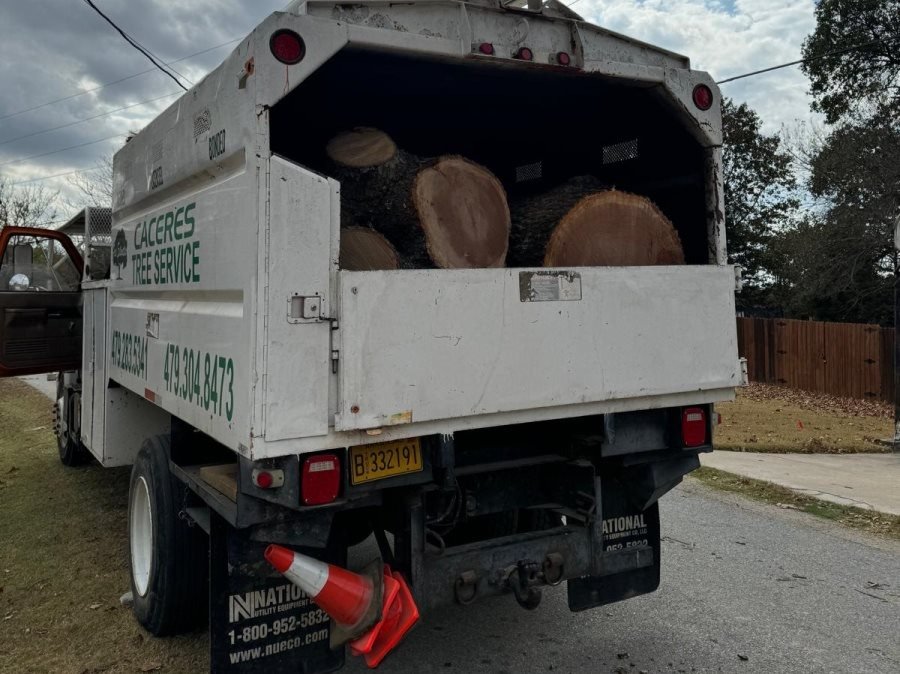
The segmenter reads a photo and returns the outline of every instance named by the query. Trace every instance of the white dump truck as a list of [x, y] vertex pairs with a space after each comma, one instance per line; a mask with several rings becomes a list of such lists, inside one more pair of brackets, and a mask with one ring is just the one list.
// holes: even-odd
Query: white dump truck
[[[708, 74], [691, 69], [687, 58], [586, 23], [556, 0], [417, 0], [400, 4], [371, 0], [348, 4], [309, 0], [269, 16], [217, 67], [115, 154], [112, 211], [88, 208], [60, 232], [6, 227], [0, 234], [0, 376], [59, 370], [56, 425], [62, 462], [73, 465], [89, 454], [104, 466], [132, 466], [127, 526], [136, 620], [154, 635], [175, 634], [209, 618], [211, 670], [325, 672], [341, 668], [352, 632], [337, 635], [331, 618], [264, 561], [272, 543], [345, 568], [348, 548], [373, 535], [383, 560], [406, 580], [424, 621], [440, 605], [477, 603], [496, 594], [536, 609], [544, 586], [567, 581], [569, 608], [580, 611], [656, 590], [661, 573], [658, 499], [699, 465], [698, 453], [712, 451], [713, 403], [731, 399], [742, 378], [734, 322], [735, 269], [726, 263], [722, 188], [720, 94]], [[438, 258], [433, 231], [397, 236], [391, 199], [362, 200], [352, 168], [373, 174], [365, 158], [386, 148], [387, 157], [455, 158], [499, 183], [509, 240], [469, 238], [455, 257]], [[644, 264], [564, 263], [594, 246], [590, 217], [571, 257], [514, 257], [532, 234], [540, 197], [581, 176], [592, 195], [631, 194], [671, 227], [679, 253]], [[348, 211], [397, 251], [397, 263], [369, 269], [344, 261]], [[482, 218], [463, 188], [451, 190], [444, 206], [477, 228]], [[469, 263], [490, 246], [500, 246], [499, 262]], [[344, 132], [350, 158], [328, 150]], [[354, 140], [377, 129], [375, 148]], [[641, 240], [645, 230], [612, 218]]]

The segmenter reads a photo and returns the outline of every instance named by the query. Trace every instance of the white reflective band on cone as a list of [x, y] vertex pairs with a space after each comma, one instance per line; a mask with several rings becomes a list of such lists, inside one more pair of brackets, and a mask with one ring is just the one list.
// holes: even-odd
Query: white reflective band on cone
[[290, 568], [282, 574], [314, 599], [323, 589], [327, 581], [329, 574], [328, 564], [296, 552]]

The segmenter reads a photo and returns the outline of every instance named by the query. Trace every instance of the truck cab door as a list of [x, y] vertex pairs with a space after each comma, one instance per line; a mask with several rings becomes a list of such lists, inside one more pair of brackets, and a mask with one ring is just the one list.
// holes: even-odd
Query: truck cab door
[[4, 377], [79, 369], [81, 362], [82, 318], [80, 283], [83, 267], [82, 257], [67, 235], [51, 230], [8, 226], [0, 230], [0, 377]]

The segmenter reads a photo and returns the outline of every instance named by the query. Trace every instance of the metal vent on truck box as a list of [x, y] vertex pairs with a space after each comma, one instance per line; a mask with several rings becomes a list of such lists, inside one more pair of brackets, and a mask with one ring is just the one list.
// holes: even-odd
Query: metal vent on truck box
[[540, 161], [515, 167], [515, 178], [517, 183], [537, 180], [542, 178], [542, 162]]
[[639, 155], [638, 139], [634, 139], [629, 141], [603, 146], [602, 151], [604, 165], [622, 162], [637, 159]]

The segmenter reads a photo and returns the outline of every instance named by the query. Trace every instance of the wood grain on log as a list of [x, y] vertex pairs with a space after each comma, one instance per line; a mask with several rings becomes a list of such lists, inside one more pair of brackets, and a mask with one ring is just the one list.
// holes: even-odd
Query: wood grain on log
[[341, 229], [340, 238], [340, 268], [349, 271], [369, 271], [398, 269], [400, 265], [399, 257], [397, 251], [383, 235], [374, 230], [361, 227], [350, 227]]
[[510, 267], [527, 267], [542, 266], [546, 248], [553, 230], [563, 217], [579, 200], [592, 193], [609, 188], [608, 184], [593, 176], [588, 175], [575, 177], [566, 182], [544, 191], [511, 198], [509, 204], [511, 215], [511, 230], [507, 262]]
[[586, 196], [578, 201], [563, 217], [553, 231], [547, 246], [544, 262], [544, 266], [633, 266], [685, 264], [684, 252], [676, 230], [666, 216], [646, 197], [612, 190]]
[[363, 168], [381, 165], [393, 159], [397, 152], [396, 144], [387, 134], [380, 130], [366, 127], [358, 127], [353, 130], [342, 132], [330, 140], [326, 146], [326, 154], [333, 161], [343, 166], [355, 168]]
[[399, 149], [385, 133], [376, 129], [358, 128], [338, 135], [329, 142], [326, 149], [330, 164], [323, 170], [341, 182], [341, 224], [344, 229], [359, 227], [375, 230], [383, 235], [399, 254], [400, 266], [407, 268], [471, 268], [504, 266], [510, 232], [510, 218], [505, 192], [501, 183], [489, 170], [462, 157], [421, 158]]
[[483, 268], [504, 267], [510, 232], [510, 215], [504, 188], [498, 179], [487, 169], [462, 157], [448, 156], [440, 159], [418, 172], [413, 189], [413, 204], [425, 234], [427, 251], [436, 265], [443, 268]]

